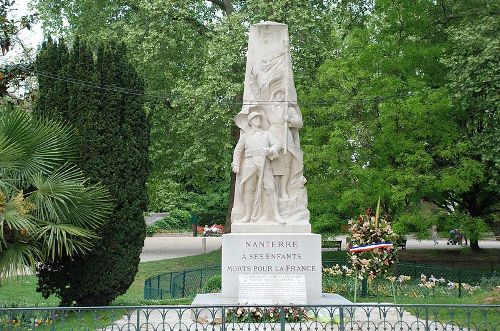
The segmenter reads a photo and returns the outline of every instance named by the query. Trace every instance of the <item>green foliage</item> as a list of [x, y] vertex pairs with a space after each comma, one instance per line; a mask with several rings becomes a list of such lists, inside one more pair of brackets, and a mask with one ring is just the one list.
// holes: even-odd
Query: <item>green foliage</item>
[[156, 227], [160, 230], [188, 229], [191, 227], [189, 222], [191, 215], [189, 212], [181, 210], [174, 210], [170, 212], [169, 216], [155, 222]]
[[[106, 40], [118, 38], [126, 43], [131, 55], [131, 60], [138, 69], [146, 83], [148, 95], [148, 107], [152, 122], [152, 142], [150, 153], [153, 164], [152, 174], [148, 182], [152, 211], [167, 211], [176, 208], [199, 213], [205, 223], [221, 223], [226, 217], [229, 200], [228, 194], [230, 185], [230, 160], [237, 133], [232, 122], [234, 115], [240, 110], [245, 66], [245, 55], [249, 23], [255, 23], [264, 20], [273, 20], [289, 24], [291, 42], [294, 46], [292, 57], [294, 61], [296, 86], [306, 89], [315, 78], [311, 75], [330, 52], [329, 36], [333, 25], [331, 6], [315, 1], [300, 1], [294, 0], [238, 2], [230, 1], [231, 7], [222, 9], [205, 1], [180, 1], [141, 0], [134, 2], [134, 6], [124, 6], [118, 2], [84, 3], [76, 1], [49, 1], [41, 0], [37, 6], [47, 27], [52, 31], [65, 32], [69, 39], [78, 34], [89, 40]], [[63, 27], [61, 18], [68, 22], [69, 26]]]
[[[344, 4], [339, 7], [339, 30], [331, 36], [336, 44], [334, 55], [323, 63], [317, 75], [317, 80], [302, 99], [304, 117], [309, 120], [303, 131], [302, 137], [313, 227], [319, 229], [325, 228], [323, 215], [328, 215], [334, 228], [339, 219], [346, 219], [366, 208], [380, 195], [382, 200], [382, 209], [390, 214], [398, 232], [416, 231], [423, 235], [437, 219], [437, 210], [423, 211], [422, 200], [430, 201], [449, 213], [464, 211], [473, 217], [483, 217], [490, 225], [495, 222], [492, 214], [498, 205], [498, 191], [490, 183], [495, 183], [498, 131], [486, 129], [498, 126], [498, 116], [494, 115], [498, 72], [494, 27], [497, 19], [488, 14], [496, 6], [485, 0], [485, 7], [476, 11], [481, 15], [467, 15], [467, 2], [460, 1], [453, 4], [403, 1], [377, 1], [371, 7], [368, 1], [359, 6]], [[307, 100], [329, 99], [324, 105], [308, 107]], [[478, 146], [485, 146], [489, 152], [478, 155]], [[478, 123], [485, 133], [473, 131]], [[467, 105], [481, 105], [481, 109], [463, 107]], [[459, 20], [447, 19], [455, 14]], [[447, 86], [446, 77], [453, 81]], [[469, 22], [473, 18], [479, 25]], [[480, 45], [495, 45], [485, 48]]]
[[[114, 209], [106, 224], [99, 229], [100, 240], [94, 242], [96, 249], [86, 256], [81, 255], [71, 258], [54, 259], [50, 264], [42, 266], [39, 271], [39, 289], [45, 297], [55, 293], [64, 305], [107, 305], [117, 296], [126, 292], [136, 273], [146, 232], [143, 214], [147, 206], [146, 182], [150, 167], [148, 156], [149, 138], [149, 120], [144, 110], [141, 93], [143, 85], [135, 70], [126, 59], [125, 47], [114, 43], [100, 44], [95, 51], [87, 44], [77, 38], [69, 51], [63, 41], [57, 43], [50, 40], [44, 44], [37, 62], [37, 68], [46, 68], [71, 81], [61, 88], [60, 80], [50, 79], [40, 81], [40, 99], [35, 112], [40, 117], [61, 117], [78, 127], [79, 146], [78, 164], [93, 182], [101, 182], [110, 190], [114, 204]], [[92, 84], [108, 87], [103, 89], [97, 89]], [[138, 91], [132, 95], [124, 91]]]
[[87, 253], [98, 236], [95, 231], [109, 216], [111, 209], [109, 193], [100, 185], [90, 185], [80, 170], [73, 164], [75, 153], [75, 139], [73, 130], [67, 126], [52, 120], [33, 119], [29, 114], [20, 110], [8, 110], [0, 108], [0, 221], [2, 225], [0, 233], [0, 279], [10, 276], [35, 270], [37, 265], [44, 263], [49, 259]]
[[131, 59], [146, 82], [148, 95], [147, 107], [152, 119], [152, 145], [150, 151], [153, 167], [148, 183], [152, 210], [167, 211], [175, 208], [207, 215], [203, 220], [225, 218], [230, 180], [230, 156], [238, 131], [233, 129], [232, 118], [239, 110], [243, 86], [246, 39], [249, 24], [268, 19], [288, 23], [295, 79], [305, 125], [301, 133], [312, 223], [314, 231], [337, 231], [346, 220], [360, 213], [380, 196], [382, 206], [402, 232], [417, 231], [422, 234], [435, 217], [422, 212], [422, 200], [431, 202], [449, 213], [457, 211], [481, 218], [496, 232], [500, 231], [498, 211], [500, 137], [498, 131], [498, 32], [498, 3], [488, 0], [477, 1], [344, 1], [338, 2], [285, 0], [225, 1], [223, 6], [204, 1], [140, 0], [129, 6], [117, 1], [97, 2], [42, 0], [36, 3], [46, 27], [71, 39], [79, 33], [86, 40], [122, 39], [131, 51]]
[[[448, 27], [451, 45], [443, 59], [448, 71], [449, 86], [454, 107], [453, 117], [458, 126], [461, 137], [453, 151], [453, 156], [445, 159], [446, 175], [447, 183], [453, 184], [446, 188], [444, 199], [438, 200], [443, 204], [452, 204], [457, 210], [474, 218], [482, 218], [498, 235], [498, 213], [500, 197], [500, 143], [500, 134], [498, 130], [500, 123], [497, 111], [500, 105], [498, 97], [500, 70], [498, 64], [500, 60], [500, 47], [498, 43], [498, 15], [490, 14], [498, 11], [500, 7], [498, 3], [487, 1], [481, 1], [476, 4], [461, 2], [456, 5], [456, 11], [474, 11], [474, 15], [460, 18]], [[443, 180], [435, 184], [444, 186]], [[470, 243], [478, 243], [474, 238]]]
[[221, 293], [222, 279], [221, 275], [215, 275], [207, 279], [202, 289], [201, 288], [201, 293]]
[[146, 228], [146, 235], [147, 237], [151, 237], [155, 234], [159, 232], [160, 230], [158, 226], [154, 224], [150, 225], [147, 225]]
[[[383, 210], [398, 220], [401, 213], [418, 207], [420, 198], [424, 195], [426, 184], [431, 183], [434, 146], [454, 135], [453, 124], [448, 120], [450, 108], [446, 95], [441, 89], [429, 89], [429, 85], [442, 85], [442, 76], [438, 75], [445, 67], [438, 62], [442, 50], [436, 38], [440, 31], [418, 29], [418, 25], [427, 26], [427, 22], [415, 22], [415, 17], [425, 17], [422, 13], [437, 10], [430, 5], [411, 5], [403, 11], [399, 10], [400, 3], [392, 4], [379, 2], [372, 15], [366, 17], [366, 25], [345, 32], [345, 37], [336, 36], [338, 44], [336, 55], [324, 63], [320, 69], [317, 83], [311, 89], [305, 101], [326, 98], [333, 101], [333, 105], [303, 108], [304, 116], [311, 119], [309, 126], [305, 126], [302, 142], [305, 153], [305, 167], [309, 177], [310, 207], [313, 214], [334, 214], [341, 219], [346, 219], [370, 206], [380, 194]], [[333, 204], [317, 204], [317, 199], [337, 202]], [[399, 16], [401, 26], [397, 30], [393, 24]]]

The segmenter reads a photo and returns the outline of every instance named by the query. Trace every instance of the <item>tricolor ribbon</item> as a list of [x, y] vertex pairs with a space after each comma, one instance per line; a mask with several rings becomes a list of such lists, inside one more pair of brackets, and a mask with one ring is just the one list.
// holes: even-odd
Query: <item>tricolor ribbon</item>
[[356, 245], [349, 248], [349, 251], [353, 253], [361, 252], [375, 249], [380, 248], [391, 248], [393, 247], [393, 243], [391, 242], [385, 242], [381, 243], [377, 243], [361, 245]]

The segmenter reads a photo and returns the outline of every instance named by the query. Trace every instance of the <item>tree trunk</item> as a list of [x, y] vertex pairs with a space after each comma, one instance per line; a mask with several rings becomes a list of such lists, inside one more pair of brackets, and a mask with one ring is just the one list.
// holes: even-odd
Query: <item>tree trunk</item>
[[478, 240], [471, 240], [473, 239], [469, 240], [470, 242], [470, 248], [474, 251], [479, 251], [480, 249], [478, 242]]
[[[231, 231], [231, 213], [234, 203], [235, 186], [236, 180], [236, 175], [235, 173], [231, 171], [231, 179], [230, 186], [229, 199], [228, 208], [226, 213], [225, 228], [225, 233], [230, 233]], [[231, 137], [237, 142], [239, 138], [240, 133], [240, 129], [234, 123], [231, 128]]]
[[208, 0], [210, 1], [221, 9], [227, 16], [231, 15], [234, 9], [232, 4], [232, 0]]

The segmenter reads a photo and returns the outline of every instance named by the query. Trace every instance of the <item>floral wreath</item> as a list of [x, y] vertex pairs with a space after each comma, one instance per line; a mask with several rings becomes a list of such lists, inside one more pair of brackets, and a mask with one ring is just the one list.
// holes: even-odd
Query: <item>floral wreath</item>
[[351, 263], [357, 278], [362, 279], [373, 279], [377, 276], [386, 274], [396, 262], [396, 250], [392, 243], [396, 240], [397, 236], [393, 231], [391, 225], [384, 219], [378, 219], [378, 212], [380, 204], [380, 198], [375, 216], [371, 216], [371, 210], [367, 208], [365, 215], [361, 215], [355, 220], [351, 219], [348, 223], [350, 227], [350, 241], [348, 250]]

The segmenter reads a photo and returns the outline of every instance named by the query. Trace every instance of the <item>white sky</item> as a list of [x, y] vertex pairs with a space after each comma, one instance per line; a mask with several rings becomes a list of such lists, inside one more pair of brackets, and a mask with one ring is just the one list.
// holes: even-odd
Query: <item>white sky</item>
[[[41, 44], [43, 40], [43, 34], [40, 22], [32, 26], [31, 30], [24, 29], [18, 34], [18, 38], [22, 41], [23, 45], [29, 50], [30, 56], [34, 56], [37, 49]], [[30, 0], [16, 0], [12, 8], [13, 10], [11, 14], [13, 18], [17, 20], [21, 17], [25, 15], [31, 14], [34, 12], [29, 9], [29, 4]], [[23, 56], [22, 48], [16, 43], [15, 47], [14, 47], [4, 56], [0, 55], [0, 65], [7, 64], [22, 56]]]

